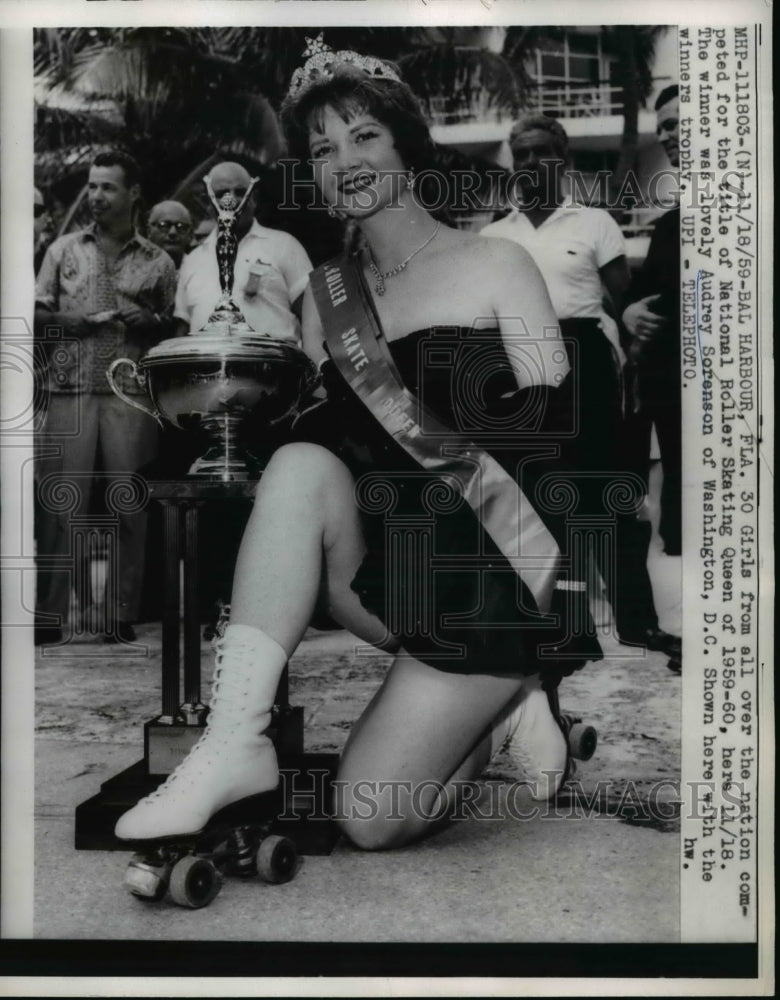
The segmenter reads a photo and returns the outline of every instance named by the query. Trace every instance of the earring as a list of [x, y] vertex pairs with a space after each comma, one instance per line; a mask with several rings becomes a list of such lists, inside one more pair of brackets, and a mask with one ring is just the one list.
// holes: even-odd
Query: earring
[[332, 218], [336, 219], [343, 222], [347, 218], [347, 214], [337, 209], [332, 205], [328, 205], [327, 208], [328, 215]]
[[409, 190], [413, 191], [416, 178], [414, 169], [413, 167], [408, 170], [407, 175], [407, 182]]

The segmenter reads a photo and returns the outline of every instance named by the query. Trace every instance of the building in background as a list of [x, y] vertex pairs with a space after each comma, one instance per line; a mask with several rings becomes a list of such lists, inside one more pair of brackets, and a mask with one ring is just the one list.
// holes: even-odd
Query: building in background
[[[616, 51], [616, 39], [610, 36], [609, 29], [597, 25], [558, 29], [546, 37], [540, 28], [532, 44], [521, 54], [526, 86], [519, 98], [521, 111], [537, 111], [560, 119], [569, 137], [573, 168], [582, 175], [582, 189], [607, 193], [607, 184], [596, 184], [599, 174], [615, 176], [625, 140], [624, 87], [620, 81], [621, 61]], [[653, 79], [643, 106], [638, 109], [636, 149], [632, 167], [640, 196], [657, 204], [627, 210], [617, 218], [627, 240], [629, 263], [636, 267], [645, 257], [652, 223], [664, 210], [657, 201], [667, 199], [676, 186], [666, 160], [655, 139], [656, 122], [653, 107], [655, 98], [665, 86], [677, 80], [677, 33], [674, 27], [656, 30], [650, 72]], [[483, 158], [511, 170], [512, 160], [507, 140], [515, 116], [506, 102], [490, 101], [485, 97], [485, 88], [471, 87], [472, 99], [463, 100], [464, 89], [454, 88], [428, 100], [433, 139], [440, 145], [453, 147], [470, 156]], [[500, 37], [503, 29], [472, 29], [472, 41], [495, 55], [506, 47], [506, 40]], [[475, 213], [474, 228], [480, 228], [486, 220], [485, 213]], [[650, 184], [651, 178], [663, 170], [663, 181], [656, 186]], [[595, 204], [607, 208], [608, 197]]]

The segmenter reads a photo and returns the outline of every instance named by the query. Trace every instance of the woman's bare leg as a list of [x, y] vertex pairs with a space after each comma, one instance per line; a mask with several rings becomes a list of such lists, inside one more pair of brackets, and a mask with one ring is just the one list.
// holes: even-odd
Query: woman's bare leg
[[322, 578], [335, 617], [368, 641], [382, 642], [387, 635], [384, 625], [364, 610], [349, 585], [364, 551], [351, 478], [346, 468], [332, 454], [314, 445], [296, 444], [280, 449], [271, 460], [258, 489], [256, 503], [240, 551], [230, 624], [218, 646], [207, 727], [195, 747], [161, 786], [118, 819], [115, 835], [124, 840], [147, 839], [198, 832], [222, 807], [275, 787], [278, 781], [278, 763], [273, 743], [268, 734], [279, 678], [310, 619]]
[[[440, 823], [424, 814], [437, 804], [437, 783], [452, 791], [452, 782], [475, 780], [489, 760], [491, 728], [499, 714], [524, 685], [521, 675], [464, 675], [439, 671], [405, 654], [397, 658], [385, 682], [353, 730], [345, 749], [339, 776], [345, 787], [343, 829], [357, 845], [369, 848], [398, 846], [428, 833]], [[388, 636], [385, 625], [363, 607], [350, 585], [365, 553], [352, 478], [346, 467], [328, 451], [314, 444], [287, 445], [275, 454], [262, 477], [238, 557], [231, 611], [231, 623], [251, 625], [273, 638], [289, 655], [293, 652], [309, 622], [319, 596], [325, 594], [331, 616], [363, 640], [385, 649], [398, 649], [398, 641]], [[385, 791], [375, 796], [375, 815], [369, 820], [351, 818], [357, 795], [385, 781]], [[391, 819], [393, 800], [405, 786], [410, 789], [408, 807], [399, 809], [404, 819]]]
[[496, 717], [523, 685], [522, 676], [476, 675], [447, 673], [424, 664], [406, 654], [399, 655], [382, 687], [354, 727], [344, 752], [339, 773], [339, 820], [343, 830], [356, 845], [370, 850], [397, 847], [423, 836], [442, 822], [434, 816], [442, 788], [452, 804], [455, 800], [452, 782], [476, 780], [488, 761], [490, 744], [488, 733]]
[[350, 585], [365, 552], [351, 474], [341, 461], [321, 446], [297, 442], [279, 449], [271, 459], [258, 487], [254, 506], [239, 550], [231, 604], [231, 623], [251, 625], [268, 634], [291, 655], [308, 625], [320, 593], [325, 592], [331, 615], [342, 625], [366, 641], [385, 648], [393, 647], [383, 623], [364, 608]]

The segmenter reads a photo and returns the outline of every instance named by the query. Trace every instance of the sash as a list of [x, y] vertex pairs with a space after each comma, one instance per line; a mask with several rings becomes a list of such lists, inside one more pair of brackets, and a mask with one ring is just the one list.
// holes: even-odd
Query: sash
[[[549, 612], [561, 552], [551, 534], [516, 482], [492, 456], [446, 426], [411, 394], [403, 383], [390, 352], [358, 263], [341, 257], [316, 269], [310, 276], [311, 287], [332, 360], [350, 387], [383, 429], [424, 469], [454, 482], [484, 528], [532, 594], [540, 612]], [[419, 414], [424, 414], [425, 431], [420, 427]]]

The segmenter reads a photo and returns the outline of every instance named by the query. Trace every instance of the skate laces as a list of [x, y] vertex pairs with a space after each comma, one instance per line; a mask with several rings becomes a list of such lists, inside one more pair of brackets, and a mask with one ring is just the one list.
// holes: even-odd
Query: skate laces
[[203, 750], [213, 748], [216, 739], [220, 743], [240, 725], [239, 714], [248, 707], [248, 694], [253, 672], [256, 667], [256, 651], [249, 645], [239, 640], [219, 637], [213, 643], [216, 654], [209, 713], [204, 731], [185, 758], [159, 787], [142, 800], [142, 804], [150, 804], [164, 795], [189, 792], [192, 780], [198, 781], [202, 775]]
[[[521, 768], [527, 778], [533, 783], [557, 778], [562, 772], [565, 766], [565, 739], [547, 704], [546, 696], [541, 694], [550, 716], [549, 725], [545, 725], [546, 720], [542, 720], [536, 712], [529, 711], [531, 696], [522, 702], [517, 725], [505, 742], [505, 750], [514, 763]], [[556, 749], [550, 745], [549, 734], [550, 727], [554, 727], [554, 741], [563, 747], [564, 760], [562, 766], [560, 761], [550, 759]]]
[[530, 741], [527, 733], [522, 732], [523, 723], [526, 715], [524, 703], [521, 708], [517, 725], [514, 730], [505, 740], [504, 749], [513, 761], [517, 765], [528, 775], [530, 771], [537, 771], [539, 766], [539, 760]]
[[[232, 638], [229, 642], [225, 637], [218, 637], [213, 644], [216, 654], [209, 714], [207, 718], [207, 732], [235, 728], [235, 713], [247, 707], [246, 697], [250, 688], [251, 678], [256, 668], [256, 650], [250, 645]], [[230, 706], [230, 712], [219, 711], [224, 707]]]

